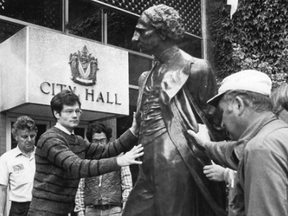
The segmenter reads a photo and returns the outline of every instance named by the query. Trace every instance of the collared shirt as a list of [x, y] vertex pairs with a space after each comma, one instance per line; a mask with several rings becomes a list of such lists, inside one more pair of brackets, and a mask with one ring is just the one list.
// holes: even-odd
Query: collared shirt
[[3, 154], [0, 158], [0, 184], [8, 186], [9, 190], [9, 200], [19, 202], [24, 202], [31, 201], [32, 197], [32, 193], [33, 183], [35, 171], [35, 161], [34, 152], [29, 156], [21, 152], [17, 145], [17, 147]]
[[74, 132], [73, 130], [72, 133], [69, 131], [63, 126], [59, 123], [57, 122], [55, 126], [57, 128], [70, 135], [75, 133]]
[[[122, 203], [124, 203], [126, 202], [131, 191], [133, 187], [132, 180], [132, 178], [129, 166], [125, 166], [127, 167], [121, 167], [121, 179], [122, 199]], [[84, 199], [85, 193], [84, 195], [85, 180], [86, 179], [82, 178], [79, 183], [78, 189], [75, 198], [75, 204], [76, 202], [75, 210], [73, 211], [78, 212], [78, 216], [84, 216], [85, 214], [84, 215], [85, 210]]]

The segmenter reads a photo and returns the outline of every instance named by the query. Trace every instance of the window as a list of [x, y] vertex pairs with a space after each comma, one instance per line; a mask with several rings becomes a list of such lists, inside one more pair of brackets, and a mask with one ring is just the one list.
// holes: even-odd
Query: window
[[25, 27], [25, 26], [18, 24], [10, 22], [4, 21], [5, 20], [0, 20], [0, 43], [1, 43], [19, 31], [23, 28]]
[[130, 15], [126, 15], [126, 14], [115, 11], [104, 9], [107, 14], [107, 24], [108, 44], [114, 45], [120, 47], [136, 51], [139, 51], [139, 48], [132, 43], [132, 39], [136, 24], [137, 24], [138, 17]]
[[47, 27], [53, 29], [61, 31], [62, 25], [62, 0], [27, 0], [23, 1], [15, 0], [0, 0], [2, 4], [0, 8], [0, 15], [6, 16], [12, 18], [31, 23]]
[[178, 44], [179, 48], [183, 50], [189, 54], [195, 57], [200, 58], [201, 58], [201, 39], [193, 37], [187, 34], [185, 34], [184, 38], [178, 42]]
[[69, 22], [66, 27], [69, 31], [70, 34], [72, 34], [83, 37], [98, 41], [102, 41], [102, 8], [97, 5], [98, 4], [93, 4], [92, 2], [77, 0], [70, 0], [69, 3]]

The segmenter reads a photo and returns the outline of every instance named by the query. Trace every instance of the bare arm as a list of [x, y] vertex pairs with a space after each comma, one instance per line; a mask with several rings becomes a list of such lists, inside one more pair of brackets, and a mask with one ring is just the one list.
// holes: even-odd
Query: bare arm
[[4, 216], [5, 207], [6, 207], [7, 191], [7, 186], [0, 184], [0, 216]]

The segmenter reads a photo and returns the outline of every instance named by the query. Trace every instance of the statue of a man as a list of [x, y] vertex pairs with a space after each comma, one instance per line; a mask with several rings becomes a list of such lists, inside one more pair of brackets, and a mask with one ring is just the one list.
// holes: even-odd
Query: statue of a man
[[220, 188], [218, 183], [209, 181], [203, 173], [203, 166], [212, 163], [205, 152], [199, 148], [196, 142], [187, 136], [187, 128], [198, 132], [199, 124], [206, 124], [211, 136], [215, 135], [210, 119], [214, 110], [205, 102], [217, 93], [216, 81], [211, 67], [207, 61], [193, 57], [183, 51], [177, 47], [176, 41], [185, 35], [182, 21], [177, 11], [170, 7], [162, 4], [148, 8], [143, 12], [138, 21], [132, 41], [138, 44], [140, 49], [151, 54], [155, 57], [155, 64], [151, 71], [143, 73], [138, 80], [140, 87], [137, 108], [137, 112], [140, 126], [139, 141], [144, 147], [143, 163], [140, 167], [137, 181], [129, 197], [122, 216], [219, 216], [225, 215], [225, 187]]

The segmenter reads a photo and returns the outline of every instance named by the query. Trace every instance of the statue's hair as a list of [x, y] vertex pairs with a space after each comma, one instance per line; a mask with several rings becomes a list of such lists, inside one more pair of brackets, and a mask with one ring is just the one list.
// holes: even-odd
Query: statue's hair
[[173, 40], [177, 40], [182, 38], [184, 36], [185, 30], [184, 25], [182, 19], [179, 15], [179, 14], [174, 8], [167, 6], [163, 4], [158, 4], [160, 5], [155, 5], [147, 9], [143, 12], [150, 20], [152, 25], [164, 35]]

